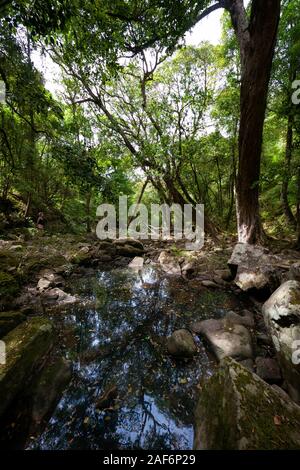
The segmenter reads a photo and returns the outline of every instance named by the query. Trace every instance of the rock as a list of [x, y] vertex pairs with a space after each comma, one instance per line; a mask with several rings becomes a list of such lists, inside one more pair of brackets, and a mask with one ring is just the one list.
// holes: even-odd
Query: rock
[[233, 324], [239, 324], [250, 328], [254, 328], [255, 324], [254, 317], [252, 313], [246, 310], [243, 310], [240, 315], [232, 311], [228, 312], [225, 317], [225, 319]]
[[201, 391], [195, 414], [195, 427], [194, 450], [263, 450], [300, 449], [300, 407], [279, 393], [272, 387], [263, 381], [257, 376], [232, 359], [227, 358], [214, 376], [206, 382]]
[[257, 357], [255, 362], [256, 366], [256, 374], [261, 378], [267, 382], [271, 384], [276, 384], [281, 382], [282, 381], [282, 377], [280, 369], [278, 364], [276, 360], [272, 358], [258, 357]]
[[136, 270], [141, 270], [143, 268], [144, 260], [142, 257], [136, 257], [129, 263], [128, 267], [133, 269]]
[[142, 243], [138, 240], [136, 240], [128, 238], [129, 239], [118, 239], [114, 241], [113, 240], [113, 245], [116, 249], [116, 255], [119, 256], [132, 257], [139, 256], [143, 255], [144, 251], [144, 247]]
[[245, 359], [237, 362], [241, 363], [240, 364], [251, 372], [254, 372], [254, 361], [251, 359]]
[[72, 255], [69, 260], [72, 264], [77, 264], [83, 266], [89, 266], [93, 258], [93, 254], [90, 250], [90, 246], [83, 246], [83, 247]]
[[51, 281], [47, 280], [49, 279], [41, 278], [38, 282], [37, 287], [39, 291], [43, 291], [47, 289], [51, 286]]
[[43, 292], [43, 300], [47, 302], [48, 303], [53, 303], [53, 304], [57, 303], [61, 305], [72, 304], [77, 302], [80, 300], [75, 296], [73, 296], [69, 294], [58, 288], [52, 288], [54, 289], [47, 290]]
[[166, 251], [162, 251], [159, 256], [158, 261], [162, 270], [168, 274], [175, 275], [181, 275], [181, 267], [178, 260], [171, 254]]
[[26, 316], [20, 312], [14, 311], [11, 311], [7, 312], [1, 312], [0, 315], [0, 338], [4, 337], [6, 335], [13, 329], [21, 323], [26, 320]]
[[253, 357], [252, 340], [249, 331], [242, 325], [229, 322], [224, 319], [219, 320], [212, 319], [199, 322], [192, 325], [192, 331], [203, 336], [209, 345], [209, 346], [219, 361], [228, 356], [241, 360], [245, 359], [249, 359]]
[[182, 275], [188, 279], [190, 279], [194, 278], [197, 274], [199, 268], [197, 264], [197, 260], [193, 259], [195, 260], [190, 260], [186, 262], [184, 259], [182, 266], [181, 267]]
[[300, 403], [300, 364], [293, 363], [293, 356], [296, 351], [300, 349], [300, 282], [291, 280], [281, 285], [264, 304], [262, 309], [266, 325], [270, 332], [278, 357], [280, 366], [284, 377], [287, 383], [290, 396], [297, 402]]
[[300, 281], [300, 262], [296, 262], [290, 266], [289, 270], [286, 276], [287, 278], [287, 280], [293, 280]]
[[236, 244], [228, 264], [233, 276], [235, 276], [235, 283], [241, 290], [246, 291], [253, 290], [257, 291], [266, 290], [272, 292], [277, 288], [280, 282], [280, 274], [275, 262], [278, 262], [277, 258], [271, 255], [267, 249], [257, 245], [252, 245], [245, 243]]
[[22, 323], [4, 337], [3, 340], [6, 346], [6, 364], [0, 366], [0, 394], [1, 398], [0, 405], [0, 417], [14, 399], [17, 394], [25, 388], [26, 384], [30, 382], [34, 374], [38, 372], [53, 344], [53, 328], [50, 321], [41, 317], [34, 317], [29, 320]]
[[32, 387], [31, 393], [32, 397], [32, 407], [31, 412], [34, 423], [39, 424], [51, 414], [62, 395], [63, 391], [71, 379], [72, 375], [71, 363], [63, 358], [59, 358], [52, 362], [43, 369], [40, 375]]
[[231, 271], [229, 269], [225, 269], [223, 270], [215, 270], [215, 273], [217, 277], [222, 279], [223, 280], [228, 282], [233, 280], [233, 277]]
[[193, 336], [189, 331], [184, 329], [180, 329], [173, 332], [171, 336], [167, 338], [167, 349], [170, 354], [177, 357], [191, 357], [197, 353], [197, 348]]
[[209, 280], [204, 280], [200, 283], [205, 287], [210, 288], [216, 288], [220, 287], [213, 281]]

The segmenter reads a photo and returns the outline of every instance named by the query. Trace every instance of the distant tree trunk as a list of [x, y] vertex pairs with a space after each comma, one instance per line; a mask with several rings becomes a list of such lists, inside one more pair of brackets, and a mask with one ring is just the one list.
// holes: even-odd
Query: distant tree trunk
[[233, 26], [239, 42], [242, 68], [240, 110], [239, 155], [239, 160], [237, 180], [237, 212], [238, 238], [239, 242], [255, 243], [261, 240], [262, 232], [259, 211], [259, 184], [263, 129], [271, 69], [280, 15], [280, 0], [253, 0], [252, 5], [250, 22], [249, 23], [242, 0], [227, 1], [227, 8], [230, 12]]
[[91, 203], [91, 192], [89, 191], [86, 196], [86, 229], [87, 233], [90, 233], [91, 231], [90, 215]]
[[293, 141], [293, 117], [291, 113], [290, 113], [288, 118], [286, 139], [285, 160], [285, 165], [282, 185], [281, 198], [284, 214], [288, 223], [289, 223], [296, 227], [296, 221], [294, 216], [291, 210], [288, 199], [288, 190], [290, 174], [290, 168], [292, 155]]
[[296, 249], [300, 249], [300, 165], [297, 170], [297, 208], [296, 213], [297, 231], [297, 236]]

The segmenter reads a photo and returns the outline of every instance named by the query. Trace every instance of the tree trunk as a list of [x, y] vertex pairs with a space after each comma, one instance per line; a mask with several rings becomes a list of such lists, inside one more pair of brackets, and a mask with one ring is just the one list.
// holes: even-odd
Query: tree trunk
[[280, 0], [253, 0], [252, 5], [250, 22], [248, 22], [242, 0], [234, 0], [230, 3], [229, 10], [239, 43], [242, 66], [240, 110], [239, 153], [239, 162], [237, 180], [237, 207], [238, 241], [253, 244], [260, 241], [262, 233], [259, 212], [259, 184], [263, 129], [267, 99], [268, 89], [280, 14]]
[[285, 165], [282, 185], [281, 198], [284, 214], [288, 223], [296, 227], [296, 221], [294, 216], [291, 210], [288, 199], [288, 190], [290, 174], [290, 168], [292, 155], [293, 139], [293, 118], [291, 113], [288, 118], [286, 140], [285, 161]]

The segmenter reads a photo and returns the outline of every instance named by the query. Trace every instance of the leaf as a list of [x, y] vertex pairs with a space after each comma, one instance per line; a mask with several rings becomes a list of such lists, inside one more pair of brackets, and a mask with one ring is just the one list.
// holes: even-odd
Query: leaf
[[282, 420], [281, 416], [277, 415], [275, 415], [274, 418], [274, 423], [276, 426], [280, 426], [282, 424]]
[[89, 417], [85, 417], [84, 419], [84, 423], [85, 425], [89, 424]]

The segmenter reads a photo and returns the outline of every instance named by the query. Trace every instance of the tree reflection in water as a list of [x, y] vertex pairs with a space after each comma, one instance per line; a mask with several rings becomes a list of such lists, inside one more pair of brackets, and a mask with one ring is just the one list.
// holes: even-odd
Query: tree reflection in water
[[[236, 299], [223, 291], [211, 293], [195, 282], [190, 283], [178, 278], [161, 278], [158, 272], [148, 266], [140, 273], [125, 269], [100, 272], [95, 276], [88, 277], [70, 286], [74, 293], [81, 294], [94, 301], [95, 306], [91, 308], [74, 307], [63, 314], [58, 313], [53, 316], [62, 337], [62, 346], [67, 358], [73, 362], [74, 373], [72, 381], [65, 392], [44, 432], [31, 444], [29, 448], [50, 449], [132, 449], [136, 448], [151, 449], [191, 449], [193, 439], [193, 413], [198, 382], [206, 375], [211, 373], [213, 365], [200, 341], [198, 355], [191, 361], [176, 362], [166, 354], [164, 347], [166, 336], [176, 329], [188, 325], [193, 321], [205, 318], [222, 316]], [[112, 386], [117, 386], [118, 396], [102, 410], [96, 410], [97, 399]]]

